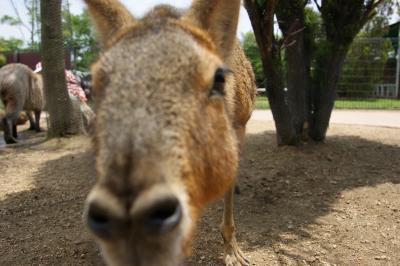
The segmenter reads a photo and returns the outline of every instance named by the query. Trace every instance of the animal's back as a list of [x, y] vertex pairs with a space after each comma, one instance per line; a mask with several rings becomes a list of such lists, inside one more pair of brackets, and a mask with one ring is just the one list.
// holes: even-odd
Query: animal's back
[[16, 104], [20, 105], [24, 105], [30, 88], [31, 70], [26, 66], [22, 64], [8, 64], [0, 69], [0, 84], [1, 100], [5, 103], [12, 101]]
[[256, 86], [254, 73], [252, 67], [238, 41], [237, 41], [234, 46], [232, 54], [231, 59], [230, 67], [233, 72], [234, 85], [233, 86], [233, 124], [235, 128], [244, 127], [250, 118], [254, 106], [256, 94]]

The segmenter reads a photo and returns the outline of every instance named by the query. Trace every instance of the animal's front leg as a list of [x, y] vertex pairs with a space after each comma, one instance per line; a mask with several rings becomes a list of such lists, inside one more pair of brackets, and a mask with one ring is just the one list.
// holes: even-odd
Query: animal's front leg
[[235, 235], [235, 228], [233, 214], [233, 203], [234, 189], [234, 185], [225, 193], [224, 203], [224, 207], [223, 220], [221, 226], [221, 233], [224, 240], [224, 261], [227, 266], [245, 266], [250, 265], [249, 261], [245, 257], [238, 244]]
[[7, 144], [10, 144], [17, 143], [17, 141], [12, 135], [13, 132], [12, 127], [12, 120], [6, 117], [1, 121], [3, 122], [4, 134], [4, 139]]

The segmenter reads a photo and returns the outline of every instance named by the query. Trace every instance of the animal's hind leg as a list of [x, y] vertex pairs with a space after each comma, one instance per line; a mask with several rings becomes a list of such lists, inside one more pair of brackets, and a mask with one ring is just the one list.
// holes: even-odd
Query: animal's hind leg
[[6, 116], [2, 120], [4, 131], [4, 139], [7, 144], [10, 144], [17, 143], [17, 140], [12, 136], [13, 130], [12, 126], [13, 124], [12, 119], [11, 119]]
[[36, 110], [35, 112], [34, 110], [35, 116], [35, 128], [36, 132], [40, 132], [42, 131], [40, 127], [40, 120], [41, 112], [40, 110]]
[[226, 266], [246, 266], [250, 265], [249, 261], [245, 257], [243, 253], [239, 247], [235, 235], [235, 228], [233, 214], [233, 206], [234, 188], [234, 184], [225, 195], [224, 202], [224, 207], [223, 220], [221, 226], [221, 230], [222, 236], [224, 240], [224, 258]]
[[26, 114], [29, 120], [30, 124], [29, 130], [35, 130], [36, 126], [35, 127], [35, 122], [31, 112], [30, 111], [26, 111]]

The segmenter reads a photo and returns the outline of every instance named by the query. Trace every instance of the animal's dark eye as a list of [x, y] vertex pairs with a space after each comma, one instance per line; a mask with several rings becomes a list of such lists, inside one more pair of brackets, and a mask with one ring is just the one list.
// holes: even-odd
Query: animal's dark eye
[[212, 87], [210, 91], [210, 96], [224, 96], [225, 94], [225, 81], [228, 70], [224, 68], [218, 68], [215, 73], [214, 75], [214, 79]]

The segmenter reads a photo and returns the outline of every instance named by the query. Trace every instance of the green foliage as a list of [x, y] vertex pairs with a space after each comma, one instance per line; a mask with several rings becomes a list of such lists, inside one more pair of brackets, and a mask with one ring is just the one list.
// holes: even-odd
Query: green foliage
[[366, 24], [361, 32], [357, 36], [351, 46], [347, 55], [341, 74], [338, 91], [341, 97], [350, 93], [354, 96], [370, 96], [371, 92], [375, 90], [376, 84], [385, 83], [385, 77], [384, 73], [386, 64], [388, 61], [389, 54], [393, 49], [391, 40], [383, 38], [387, 33], [389, 22], [389, 16], [393, 11], [393, 7], [389, 5], [383, 5], [377, 10], [377, 15]]
[[15, 38], [11, 38], [7, 39], [3, 38], [0, 37], [0, 52], [16, 51], [20, 49], [23, 45], [23, 41], [19, 39]]
[[250, 61], [254, 71], [256, 78], [257, 85], [260, 87], [262, 84], [265, 78], [264, 76], [262, 62], [260, 52], [253, 32], [248, 32], [244, 34], [243, 33], [242, 39], [243, 37], [242, 45], [245, 53], [247, 57]]
[[266, 0], [256, 0], [256, 1], [258, 5], [259, 6], [263, 6], [265, 4]]
[[0, 67], [1, 67], [6, 64], [6, 57], [2, 54], [0, 54]]
[[28, 48], [32, 50], [34, 50], [39, 49], [41, 38], [41, 32], [40, 11], [40, 5], [39, 0], [26, 0], [24, 1], [27, 12], [29, 25], [30, 37], [31, 39], [29, 45], [28, 43]]
[[8, 15], [5, 15], [0, 18], [0, 23], [5, 24], [7, 24], [13, 26], [18, 26], [22, 24], [22, 21], [20, 19], [13, 17], [12, 17]]
[[313, 9], [309, 7], [306, 7], [304, 11], [305, 13], [305, 18], [304, 22], [305, 30], [304, 28], [305, 47], [311, 52], [315, 51], [318, 47], [319, 43], [320, 42], [325, 38], [323, 34], [322, 24], [322, 20], [320, 14]]
[[[95, 34], [90, 22], [89, 15], [86, 10], [81, 13], [76, 15], [69, 12], [69, 0], [64, 0], [62, 16], [63, 20], [63, 33], [65, 41], [65, 46], [70, 49], [73, 55], [74, 67], [79, 70], [87, 71], [90, 65], [95, 59], [99, 50], [98, 45], [95, 39]], [[25, 10], [28, 19], [26, 24], [21, 20], [19, 12], [16, 12], [15, 17], [8, 15], [6, 15], [0, 18], [0, 23], [6, 24], [27, 30], [30, 32], [30, 40], [24, 48], [32, 50], [38, 50], [40, 45], [40, 33], [41, 29], [40, 24], [40, 19], [39, 0], [25, 0], [24, 3]], [[0, 38], [0, 51], [14, 51], [20, 49], [24, 46], [24, 42], [21, 40], [13, 38], [7, 40]]]
[[6, 62], [6, 58], [4, 54], [2, 53], [7, 52], [11, 52], [19, 50], [22, 46], [23, 45], [23, 41], [19, 39], [13, 38], [8, 39], [0, 38], [0, 67], [4, 65]]
[[74, 55], [75, 59], [75, 66], [78, 70], [87, 71], [90, 65], [95, 59], [99, 51], [99, 46], [95, 38], [95, 33], [93, 27], [91, 26], [89, 14], [86, 9], [82, 14], [75, 15], [64, 11], [63, 16], [64, 27], [63, 32], [66, 44], [67, 47], [71, 49]]
[[22, 28], [28, 31], [30, 35], [30, 40], [26, 47], [29, 49], [34, 50], [39, 48], [40, 36], [40, 19], [39, 4], [39, 0], [24, 0], [23, 4], [25, 8], [28, 19], [27, 25], [21, 18], [20, 12], [18, 11], [16, 6], [12, 5], [15, 7], [15, 16], [5, 15], [0, 18], [0, 24], [7, 24], [11, 26], [15, 26], [17, 28], [21, 31]]
[[[339, 99], [335, 101], [335, 109], [389, 109], [387, 110], [393, 109], [400, 110], [400, 100], [392, 99], [378, 99], [352, 98], [350, 99]], [[265, 96], [256, 96], [256, 109], [270, 109], [267, 97]]]
[[362, 32], [355, 40], [351, 46], [341, 73], [338, 91], [340, 95], [345, 95], [349, 93], [354, 96], [370, 96], [370, 94], [375, 88], [376, 84], [383, 83], [385, 82], [384, 75], [385, 66], [387, 62], [389, 53], [392, 49], [391, 40], [377, 37], [368, 37], [368, 32]]

